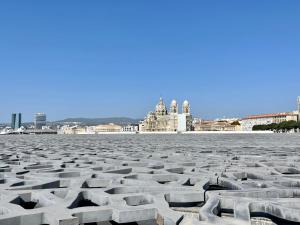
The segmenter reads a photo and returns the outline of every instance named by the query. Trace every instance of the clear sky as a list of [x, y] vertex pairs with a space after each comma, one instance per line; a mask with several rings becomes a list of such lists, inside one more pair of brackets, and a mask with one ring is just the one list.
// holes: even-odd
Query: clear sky
[[49, 120], [62, 119], [68, 117], [98, 117], [127, 116], [141, 119], [148, 111], [153, 110], [160, 96], [164, 97], [167, 104], [175, 97], [180, 104], [185, 98], [190, 101], [193, 115], [201, 118], [232, 117], [241, 117], [249, 114], [288, 111], [296, 108], [296, 98], [300, 93], [300, 0], [253, 0], [249, 1], [233, 0], [182, 1], [176, 0], [77, 1], [73, 0], [29, 1], [21, 1], [8, 0], [0, 2], [0, 122], [9, 121], [11, 112], [22, 112], [26, 121], [32, 121], [34, 112], [46, 112]]

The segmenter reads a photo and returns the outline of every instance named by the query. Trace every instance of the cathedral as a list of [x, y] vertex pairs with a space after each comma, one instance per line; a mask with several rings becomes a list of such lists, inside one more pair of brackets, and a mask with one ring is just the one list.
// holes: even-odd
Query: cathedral
[[192, 117], [190, 111], [190, 103], [186, 100], [184, 101], [182, 107], [182, 113], [179, 113], [177, 101], [173, 100], [171, 103], [169, 113], [166, 106], [162, 98], [161, 97], [159, 103], [156, 105], [155, 112], [150, 112], [139, 125], [139, 130], [142, 132], [177, 132], [192, 131]]

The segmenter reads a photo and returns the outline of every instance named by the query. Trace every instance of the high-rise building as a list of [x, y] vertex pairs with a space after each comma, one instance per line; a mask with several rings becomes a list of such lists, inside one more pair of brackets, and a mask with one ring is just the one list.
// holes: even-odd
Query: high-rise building
[[17, 128], [20, 128], [22, 124], [22, 117], [21, 113], [18, 113], [17, 116]]
[[35, 125], [35, 129], [42, 129], [43, 126], [46, 126], [46, 114], [44, 113], [36, 113], [35, 115], [35, 119], [34, 123]]
[[12, 113], [11, 118], [11, 128], [14, 129], [15, 129], [16, 121], [16, 113]]
[[11, 122], [11, 128], [13, 129], [17, 129], [21, 127], [22, 123], [22, 117], [21, 113], [12, 113]]

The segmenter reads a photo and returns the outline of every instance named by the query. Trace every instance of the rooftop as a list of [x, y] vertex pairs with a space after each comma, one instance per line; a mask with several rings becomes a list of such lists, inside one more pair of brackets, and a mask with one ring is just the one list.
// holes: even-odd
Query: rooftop
[[241, 120], [252, 119], [267, 118], [277, 117], [288, 116], [296, 115], [292, 112], [282, 112], [280, 113], [275, 113], [265, 114], [251, 115], [244, 118]]

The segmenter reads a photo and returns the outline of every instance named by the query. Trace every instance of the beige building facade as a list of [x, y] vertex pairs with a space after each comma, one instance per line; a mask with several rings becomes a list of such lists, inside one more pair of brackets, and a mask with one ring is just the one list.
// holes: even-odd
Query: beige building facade
[[111, 123], [107, 124], [99, 125], [95, 126], [93, 130], [95, 134], [109, 132], [120, 132], [122, 131], [122, 127], [120, 125], [112, 124], [114, 123]]
[[239, 124], [235, 124], [234, 122], [231, 123], [227, 121], [219, 121], [205, 120], [201, 120], [203, 121], [199, 121], [194, 124], [194, 130], [197, 131], [239, 131], [241, 130], [241, 126]]
[[77, 125], [75, 126], [68, 126], [68, 125], [61, 127], [61, 128], [58, 133], [61, 134], [95, 134], [111, 132], [120, 132], [122, 131], [122, 127], [118, 125], [111, 123], [110, 124], [106, 124], [94, 126], [87, 126], [81, 127]]

